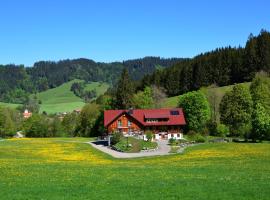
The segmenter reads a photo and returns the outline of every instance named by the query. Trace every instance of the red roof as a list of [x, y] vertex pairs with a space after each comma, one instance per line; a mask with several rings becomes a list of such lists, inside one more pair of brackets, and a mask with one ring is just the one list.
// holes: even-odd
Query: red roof
[[[146, 126], [168, 125], [185, 125], [186, 123], [183, 111], [180, 107], [175, 109], [136, 109], [131, 111], [133, 112], [129, 112], [129, 110], [108, 110], [104, 111], [104, 126], [106, 127], [114, 121], [121, 115], [126, 114], [132, 117], [138, 121], [141, 125]], [[155, 122], [151, 122], [151, 123], [145, 121], [145, 119], [161, 119], [161, 118], [165, 119], [164, 118], [168, 119], [168, 121]], [[171, 111], [175, 111], [179, 113], [179, 115], [172, 115]]]

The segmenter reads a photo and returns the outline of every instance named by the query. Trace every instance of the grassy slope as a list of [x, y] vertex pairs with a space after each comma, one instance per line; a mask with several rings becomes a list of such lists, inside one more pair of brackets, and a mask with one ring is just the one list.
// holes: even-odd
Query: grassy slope
[[[217, 90], [221, 95], [219, 101], [221, 101], [222, 96], [228, 91], [230, 91], [232, 89], [233, 85], [231, 85], [229, 86], [220, 87], [214, 88], [203, 88], [202, 90], [207, 96], [208, 91], [213, 90]], [[167, 98], [163, 105], [164, 107], [173, 108], [177, 107], [178, 101], [178, 100], [181, 95], [177, 96]], [[243, 85], [247, 87], [251, 84], [249, 82], [247, 83], [240, 83]]]
[[[74, 80], [69, 82], [68, 82], [60, 86], [37, 94], [38, 100], [39, 98], [42, 102], [40, 110], [41, 112], [46, 111], [47, 113], [66, 112], [67, 112], [83, 107], [85, 103], [84, 103], [82, 99], [78, 97], [71, 91], [70, 92], [71, 85], [75, 82], [81, 81], [79, 80]], [[88, 84], [87, 85], [87, 90], [91, 90], [96, 88], [97, 92], [98, 95], [102, 94], [107, 90], [108, 86], [107, 84], [102, 84], [95, 82], [94, 83]]]
[[73, 199], [181, 199], [206, 199], [210, 200], [225, 199], [247, 200], [252, 199], [269, 199], [270, 193], [270, 144], [238, 144], [234, 143], [224, 144], [207, 144], [190, 148], [182, 155], [175, 155], [159, 157], [132, 159], [114, 159], [96, 150], [81, 140], [75, 143], [69, 142], [65, 139], [62, 143], [61, 138], [55, 139], [13, 139], [0, 142], [0, 169], [1, 173], [0, 190], [1, 199], [48, 199], [52, 200]]
[[5, 107], [14, 108], [14, 109], [21, 105], [22, 104], [16, 104], [8, 103], [0, 102], [0, 107]]
[[[85, 104], [82, 99], [78, 97], [71, 91], [70, 90], [72, 83], [77, 82], [81, 82], [81, 80], [75, 80], [65, 83], [60, 86], [37, 94], [38, 99], [42, 101], [41, 107], [40, 108], [40, 112], [46, 111], [48, 113], [67, 112], [73, 111], [75, 109], [82, 108]], [[107, 83], [92, 82], [92, 83], [87, 84], [85, 90], [89, 91], [92, 90], [96, 90], [97, 92], [97, 96], [104, 94], [107, 90], [109, 86]], [[0, 106], [7, 107], [15, 108], [22, 104], [16, 104], [6, 103], [0, 102]]]
[[96, 90], [97, 92], [97, 96], [99, 96], [103, 94], [108, 90], [109, 86], [109, 85], [105, 83], [95, 82], [90, 83], [92, 84], [87, 84], [86, 88], [85, 86], [85, 91], [87, 91]]

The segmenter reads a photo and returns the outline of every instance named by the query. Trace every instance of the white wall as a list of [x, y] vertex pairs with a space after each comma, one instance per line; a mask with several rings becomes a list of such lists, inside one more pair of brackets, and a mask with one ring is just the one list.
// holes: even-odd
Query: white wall
[[178, 139], [182, 139], [183, 138], [183, 134], [181, 133], [171, 133], [169, 134], [168, 135], [168, 139], [173, 138]]

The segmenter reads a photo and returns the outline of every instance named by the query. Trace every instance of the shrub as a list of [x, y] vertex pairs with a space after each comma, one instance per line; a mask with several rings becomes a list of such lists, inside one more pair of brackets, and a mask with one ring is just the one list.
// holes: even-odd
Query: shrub
[[206, 142], [206, 138], [200, 134], [194, 132], [194, 133], [191, 134], [193, 135], [189, 135], [189, 139], [196, 142], [197, 143], [202, 143]]
[[176, 145], [177, 142], [175, 138], [170, 138], [169, 140], [169, 144], [172, 145]]
[[153, 132], [151, 131], [147, 131], [145, 132], [147, 141], [152, 141], [153, 136]]
[[195, 131], [191, 130], [189, 131], [188, 131], [187, 135], [190, 136], [195, 136], [197, 133]]
[[217, 135], [217, 122], [213, 121], [209, 121], [207, 124], [207, 129], [208, 127], [209, 133], [210, 135], [215, 136]]
[[204, 136], [208, 136], [209, 134], [209, 130], [206, 126], [202, 131], [202, 135]]
[[206, 142], [206, 138], [199, 134], [196, 134], [194, 139], [196, 143], [205, 143]]
[[218, 136], [224, 137], [228, 135], [229, 135], [229, 128], [225, 125], [223, 124], [219, 124], [217, 127], [217, 132]]
[[123, 137], [122, 133], [118, 132], [114, 132], [116, 133], [113, 133], [111, 140], [111, 144], [114, 145], [120, 142], [121, 138], [122, 137]]

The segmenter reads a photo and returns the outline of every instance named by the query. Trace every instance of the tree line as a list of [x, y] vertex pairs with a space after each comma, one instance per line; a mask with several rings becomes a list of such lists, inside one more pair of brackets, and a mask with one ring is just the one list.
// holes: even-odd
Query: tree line
[[219, 48], [210, 52], [201, 54], [191, 59], [184, 59], [180, 62], [169, 68], [161, 70], [156, 70], [153, 74], [144, 76], [138, 87], [139, 90], [146, 86], [154, 85], [165, 88], [168, 96], [174, 96], [182, 94], [192, 90], [196, 90], [204, 86], [208, 86], [215, 83], [218, 86], [224, 86], [243, 82], [250, 81], [255, 77], [256, 72], [261, 71], [270, 72], [270, 33], [264, 30], [262, 30], [259, 35], [255, 37], [251, 34], [248, 39], [244, 48], [240, 47], [231, 47]]
[[63, 60], [58, 62], [44, 61], [36, 62], [33, 67], [25, 67], [22, 65], [17, 66], [15, 65], [0, 65], [0, 101], [11, 103], [23, 103], [27, 101], [30, 94], [47, 90], [48, 89], [56, 87], [71, 80], [78, 79], [84, 80], [86, 82], [91, 82], [96, 81], [109, 83], [111, 86], [116, 84], [124, 67], [127, 68], [133, 80], [139, 80], [146, 74], [152, 73], [158, 68], [160, 69], [168, 67], [180, 61], [182, 59], [168, 59], [157, 57], [145, 57], [145, 58], [120, 62], [104, 63], [92, 61], [94, 60], [85, 59]]

